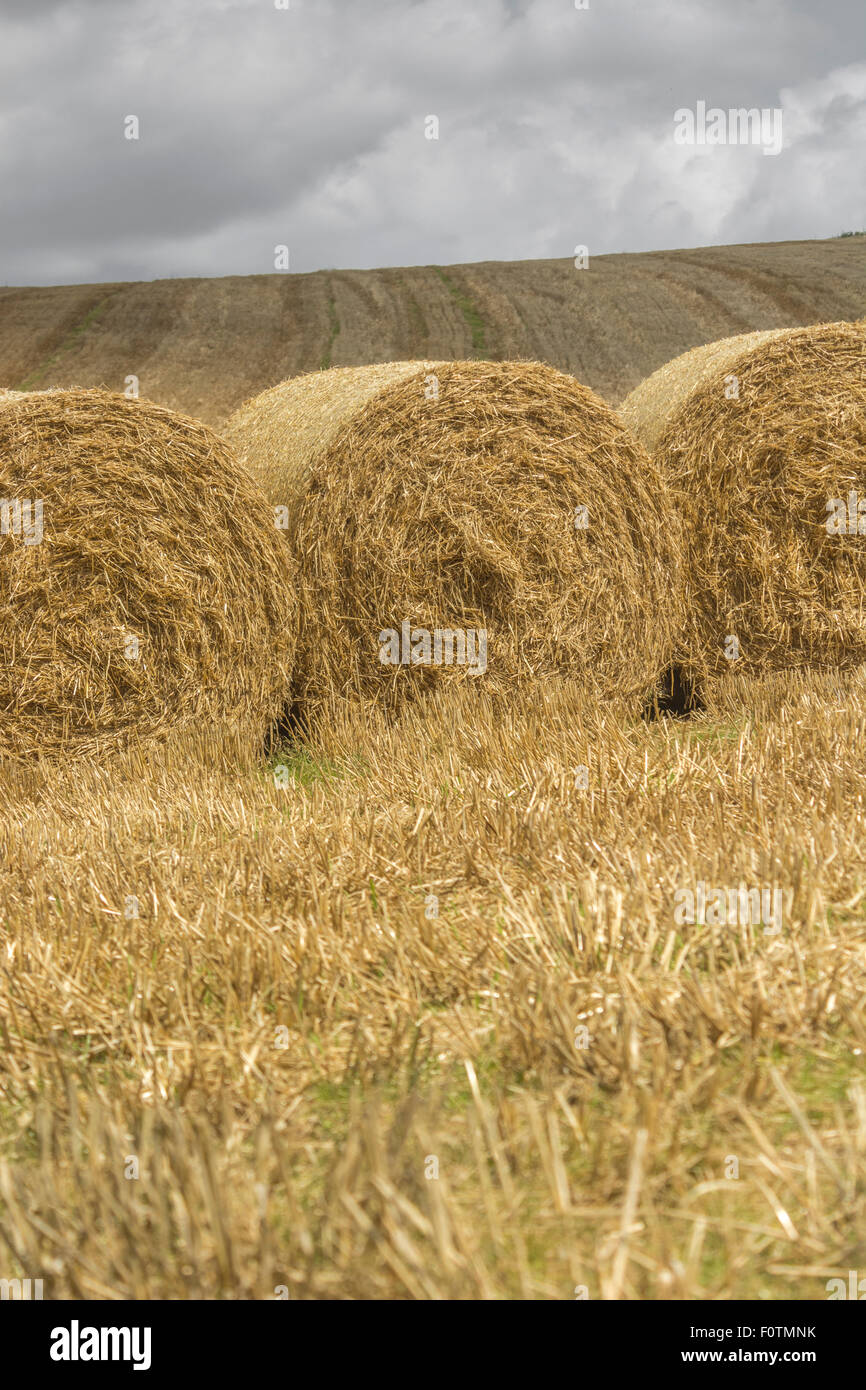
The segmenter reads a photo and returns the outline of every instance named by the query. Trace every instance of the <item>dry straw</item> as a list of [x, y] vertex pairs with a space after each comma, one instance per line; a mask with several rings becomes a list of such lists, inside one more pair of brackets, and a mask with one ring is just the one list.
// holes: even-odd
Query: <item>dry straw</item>
[[866, 333], [862, 324], [837, 323], [743, 335], [700, 347], [667, 364], [641, 384], [622, 404], [621, 416], [663, 467], [683, 517], [688, 560], [689, 618], [682, 661], [699, 678], [728, 670], [734, 657], [743, 671], [851, 667], [866, 661], [866, 537], [833, 521], [855, 492], [866, 503]]
[[215, 721], [262, 732], [278, 712], [291, 671], [296, 614], [288, 555], [277, 539], [264, 497], [221, 440], [203, 425], [160, 407], [102, 391], [75, 389], [17, 394], [0, 400], [0, 498], [14, 504], [5, 510], [6, 531], [0, 537], [0, 751], [23, 756], [68, 751], [99, 753], [182, 726]]
[[647, 693], [667, 664], [683, 615], [678, 583], [679, 536], [663, 483], [646, 454], [603, 402], [579, 382], [543, 364], [503, 362], [405, 362], [314, 373], [282, 383], [242, 406], [227, 425], [228, 438], [257, 477], [275, 508], [286, 508], [287, 535], [299, 563], [300, 631], [296, 694], [303, 706], [337, 697], [378, 698], [388, 704], [447, 681], [481, 679], [469, 666], [431, 660], [395, 666], [381, 661], [381, 634], [409, 623], [414, 632], [487, 631], [486, 690], [507, 693], [527, 679], [575, 677], [589, 690], [635, 699]]

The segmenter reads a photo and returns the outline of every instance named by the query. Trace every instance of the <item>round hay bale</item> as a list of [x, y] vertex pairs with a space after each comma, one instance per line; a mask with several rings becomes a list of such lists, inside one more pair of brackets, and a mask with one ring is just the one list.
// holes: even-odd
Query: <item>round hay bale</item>
[[[698, 348], [667, 364], [641, 384], [620, 407], [621, 417], [662, 466], [681, 514], [688, 565], [689, 616], [681, 658], [697, 679], [737, 667], [742, 672], [855, 666], [866, 661], [866, 333], [863, 324], [838, 323], [741, 335]], [[862, 520], [858, 529], [858, 503], [862, 498]]]
[[184, 726], [211, 721], [264, 731], [280, 710], [291, 674], [296, 614], [289, 557], [275, 534], [266, 500], [220, 439], [202, 424], [155, 405], [103, 391], [74, 389], [15, 394], [0, 401], [0, 752], [11, 754], [99, 753]]
[[243, 405], [226, 426], [230, 442], [262, 484], [297, 558], [300, 621], [295, 695], [302, 706], [336, 697], [379, 699], [388, 704], [443, 683], [483, 676], [487, 690], [508, 692], [521, 680], [571, 676], [598, 693], [643, 697], [666, 666], [684, 613], [677, 579], [680, 557], [677, 523], [657, 469], [603, 401], [571, 377], [539, 363], [464, 361], [396, 363], [319, 372], [286, 381]]

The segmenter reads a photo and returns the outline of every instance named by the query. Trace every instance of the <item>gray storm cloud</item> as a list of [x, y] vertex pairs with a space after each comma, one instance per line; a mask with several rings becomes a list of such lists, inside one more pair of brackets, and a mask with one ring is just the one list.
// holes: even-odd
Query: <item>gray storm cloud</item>
[[[866, 123], [866, 67], [860, 0], [817, 5], [764, 0], [675, 0], [665, 5], [626, 0], [592, 0], [580, 11], [571, 0], [377, 0], [289, 0], [288, 10], [269, 0], [62, 0], [38, 4], [4, 0], [0, 21], [0, 145], [2, 280], [8, 285], [271, 272], [276, 244], [289, 245], [292, 270], [562, 256], [585, 243], [592, 253], [714, 243], [820, 237], [866, 226], [862, 189]], [[681, 146], [674, 141], [674, 113], [700, 101], [713, 108], [764, 107], [783, 111], [784, 148], [777, 159], [749, 146]], [[138, 117], [139, 139], [125, 139], [124, 121]], [[438, 140], [425, 137], [429, 116], [438, 118]]]

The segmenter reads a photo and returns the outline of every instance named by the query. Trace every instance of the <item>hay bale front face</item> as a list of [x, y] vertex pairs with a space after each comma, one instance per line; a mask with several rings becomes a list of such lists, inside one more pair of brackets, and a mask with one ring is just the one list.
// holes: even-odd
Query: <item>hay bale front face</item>
[[689, 556], [690, 615], [683, 658], [698, 676], [719, 674], [732, 668], [756, 671], [854, 666], [866, 661], [866, 535], [832, 530], [833, 499], [846, 505], [853, 492], [866, 503], [866, 340], [862, 325], [841, 323], [745, 335], [699, 348], [659, 370], [627, 398], [620, 410], [624, 421], [652, 451], [665, 472], [683, 516], [685, 545]]
[[518, 682], [551, 676], [579, 678], [591, 691], [637, 699], [647, 693], [668, 661], [683, 614], [678, 587], [679, 536], [664, 486], [647, 456], [598, 397], [566, 375], [537, 363], [415, 363], [328, 371], [290, 380], [246, 404], [229, 423], [228, 434], [237, 452], [260, 478], [274, 508], [286, 507], [287, 534], [298, 561], [301, 616], [296, 691], [301, 702], [356, 696], [392, 702], [445, 682], [483, 679], [487, 689], [509, 692]]
[[188, 724], [226, 721], [263, 730], [278, 712], [291, 674], [296, 609], [285, 547], [279, 544], [264, 497], [221, 440], [201, 424], [154, 405], [96, 390], [58, 390], [10, 395], [0, 403], [0, 559], [0, 751], [20, 755], [69, 751], [99, 753]]

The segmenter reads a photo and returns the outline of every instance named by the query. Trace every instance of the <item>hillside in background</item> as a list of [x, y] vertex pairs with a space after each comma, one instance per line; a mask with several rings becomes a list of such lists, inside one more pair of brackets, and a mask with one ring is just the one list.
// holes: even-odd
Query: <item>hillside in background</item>
[[39, 288], [0, 287], [0, 387], [103, 386], [122, 391], [127, 376], [138, 376], [141, 394], [218, 425], [243, 399], [289, 376], [323, 367], [415, 358], [524, 358], [544, 360], [573, 374], [615, 404], [660, 364], [696, 345], [739, 332], [866, 316], [866, 235], [814, 242], [790, 242], [601, 256], [579, 271], [570, 259], [357, 271], [337, 271]]

